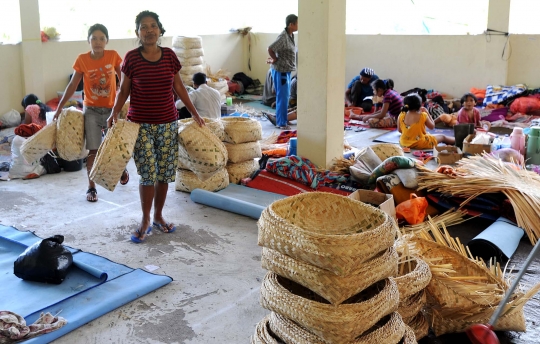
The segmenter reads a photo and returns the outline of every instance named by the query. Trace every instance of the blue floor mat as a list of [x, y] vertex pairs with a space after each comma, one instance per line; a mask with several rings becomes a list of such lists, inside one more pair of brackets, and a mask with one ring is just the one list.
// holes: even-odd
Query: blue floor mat
[[121, 264], [115, 263], [105, 258], [65, 246], [72, 252], [74, 263], [63, 283], [59, 285], [52, 285], [41, 283], [24, 281], [13, 275], [13, 263], [16, 259], [26, 248], [42, 239], [29, 232], [21, 232], [14, 228], [0, 225], [0, 295], [11, 295], [15, 297], [0, 299], [0, 309], [12, 311], [24, 317], [28, 325], [32, 323], [39, 318], [40, 312], [49, 312], [54, 315], [58, 313], [68, 321], [67, 325], [58, 330], [29, 340], [24, 343], [47, 343], [115, 309], [140, 297], [171, 282], [172, 278], [168, 276], [152, 274], [139, 269], [133, 269]]
[[[375, 138], [372, 142], [377, 142], [388, 143], [399, 144], [399, 141], [401, 134], [396, 130], [391, 131], [380, 136]], [[428, 133], [433, 135], [438, 134], [454, 137], [454, 133], [453, 129], [444, 129], [434, 128], [436, 129], [431, 129], [427, 130]]]

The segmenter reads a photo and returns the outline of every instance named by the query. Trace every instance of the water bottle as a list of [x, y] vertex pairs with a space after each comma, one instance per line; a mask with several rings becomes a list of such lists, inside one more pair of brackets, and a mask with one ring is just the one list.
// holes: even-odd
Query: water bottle
[[295, 137], [291, 137], [293, 138], [290, 138], [286, 155], [289, 156], [293, 155], [297, 155], [297, 138]]
[[523, 129], [519, 127], [515, 127], [513, 130], [512, 134], [510, 135], [511, 143], [511, 148], [515, 150], [520, 152], [523, 155], [525, 155], [525, 136], [523, 132]]
[[493, 140], [492, 144], [491, 145], [491, 152], [493, 152], [499, 149], [500, 149], [500, 140], [498, 134]]
[[500, 148], [511, 148], [511, 140], [508, 134], [506, 134], [502, 140], [501, 143]]
[[540, 127], [535, 126], [530, 128], [530, 131], [528, 136], [526, 152], [526, 158], [528, 164], [540, 165]]

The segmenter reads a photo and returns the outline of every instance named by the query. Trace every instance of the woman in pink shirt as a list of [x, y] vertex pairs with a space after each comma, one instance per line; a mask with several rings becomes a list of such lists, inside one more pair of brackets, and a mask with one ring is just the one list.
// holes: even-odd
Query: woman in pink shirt
[[46, 111], [52, 111], [48, 106], [41, 102], [37, 96], [33, 94], [28, 94], [22, 100], [21, 104], [25, 110], [25, 116], [23, 124], [28, 124], [35, 123], [43, 127], [47, 124], [46, 121]]

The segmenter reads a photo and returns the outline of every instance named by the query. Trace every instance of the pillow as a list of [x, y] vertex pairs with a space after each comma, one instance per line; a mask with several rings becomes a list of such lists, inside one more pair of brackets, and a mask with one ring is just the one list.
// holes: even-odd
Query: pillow
[[[73, 101], [71, 100], [78, 102], [83, 102], [83, 91], [75, 91], [73, 95], [66, 101]], [[64, 91], [57, 91], [57, 95], [59, 100], [61, 99], [64, 94]]]
[[395, 156], [386, 159], [375, 169], [369, 178], [368, 182], [369, 186], [375, 184], [377, 178], [388, 173], [392, 172], [397, 169], [402, 168], [411, 168], [415, 167], [415, 163], [413, 159], [407, 157], [401, 156]]

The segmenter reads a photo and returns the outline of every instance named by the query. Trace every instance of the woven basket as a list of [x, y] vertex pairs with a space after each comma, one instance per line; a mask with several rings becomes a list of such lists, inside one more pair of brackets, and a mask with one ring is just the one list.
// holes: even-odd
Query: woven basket
[[397, 254], [394, 248], [390, 247], [370, 260], [358, 265], [358, 269], [349, 275], [342, 277], [331, 272], [289, 257], [274, 250], [267, 248], [262, 249], [261, 263], [263, 268], [294, 281], [313, 291], [327, 300], [332, 304], [337, 305], [357, 294], [374, 283], [394, 275], [397, 270]]
[[92, 169], [89, 174], [89, 178], [99, 185], [110, 191], [114, 191], [117, 184], [121, 177], [123, 172], [132, 156], [134, 148], [138, 136], [140, 124], [123, 120], [118, 120], [111, 129], [108, 130], [106, 135], [98, 150]]
[[182, 66], [189, 66], [202, 65], [203, 63], [204, 62], [202, 57], [200, 56], [195, 57], [183, 58], [179, 57], [180, 62]]
[[180, 73], [186, 75], [192, 76], [197, 73], [201, 73], [204, 72], [204, 68], [203, 65], [193, 65], [189, 66], [182, 66], [181, 70], [180, 68]]
[[314, 334], [331, 343], [349, 343], [377, 323], [380, 319], [396, 310], [399, 300], [396, 283], [390, 278], [380, 281], [349, 299], [346, 303], [336, 306], [330, 304], [325, 300], [308, 289], [298, 284], [272, 272], [268, 272], [262, 284], [260, 302], [263, 307], [285, 316]]
[[225, 136], [224, 141], [229, 143], [238, 144], [242, 143], [258, 141], [262, 139], [262, 127], [260, 123], [256, 120], [250, 118], [238, 117], [226, 117], [222, 119], [224, 126]]
[[400, 301], [397, 312], [405, 319], [411, 318], [417, 315], [424, 307], [426, 303], [426, 294], [425, 290], [422, 290], [417, 293], [405, 298], [400, 297]]
[[56, 142], [56, 146], [58, 154], [61, 158], [67, 161], [78, 160], [84, 147], [85, 140], [84, 137], [84, 117], [82, 111], [78, 110], [74, 107], [69, 107], [71, 108], [63, 109], [57, 121]]
[[201, 189], [213, 192], [221, 190], [225, 188], [229, 185], [229, 177], [226, 169], [221, 169], [215, 174], [204, 182], [200, 180], [194, 173], [188, 170], [182, 169], [178, 169], [176, 174], [176, 178], [175, 187], [176, 191], [181, 191], [191, 193], [195, 189]]
[[253, 159], [238, 163], [227, 163], [226, 168], [228, 172], [229, 176], [229, 180], [231, 183], [238, 184], [242, 179], [250, 177], [252, 174], [260, 168], [257, 160]]
[[[217, 136], [220, 141], [223, 141], [224, 135], [224, 130], [222, 121], [219, 119], [217, 119], [203, 118], [206, 126], [213, 134]], [[179, 132], [184, 126], [185, 126], [189, 125], [195, 121], [191, 118], [186, 118], [188, 119], [183, 119], [178, 121]]]
[[204, 56], [204, 52], [203, 48], [195, 49], [186, 49], [179, 47], [172, 47], [173, 50], [179, 58], [186, 58], [199, 57]]
[[276, 339], [274, 334], [271, 331], [269, 327], [270, 316], [269, 315], [264, 318], [256, 325], [255, 334], [251, 338], [251, 344], [282, 344], [283, 342]]
[[379, 209], [353, 199], [334, 194], [319, 192], [310, 192], [289, 197], [274, 202], [263, 211], [258, 222], [259, 231], [258, 238], [258, 245], [271, 248], [288, 256], [332, 272], [340, 276], [346, 276], [357, 270], [359, 265], [375, 256], [393, 245], [396, 232], [394, 221], [385, 213]]
[[[406, 326], [405, 329], [405, 333], [400, 344], [418, 344], [415, 332], [410, 327]], [[427, 331], [426, 334], [427, 336]]]
[[234, 163], [238, 163], [262, 157], [262, 151], [260, 145], [260, 143], [256, 141], [257, 142], [249, 142], [237, 144], [233, 144], [225, 142], [224, 144], [227, 150], [228, 154], [228, 161]]
[[172, 42], [173, 47], [187, 49], [201, 49], [202, 47], [202, 38], [199, 36], [194, 36], [190, 37], [186, 36], [174, 36]]
[[126, 119], [129, 110], [130, 104], [130, 100], [126, 101], [122, 107], [121, 111], [118, 114], [118, 119]]
[[418, 313], [417, 315], [412, 318], [406, 319], [404, 319], [404, 321], [408, 327], [412, 330], [417, 341], [428, 335], [430, 326], [426, 318], [423, 313]]
[[23, 142], [20, 149], [22, 155], [26, 162], [30, 164], [38, 160], [54, 148], [55, 144], [56, 137], [57, 125], [54, 121], [44, 127], [33, 135]]
[[399, 342], [406, 333], [406, 329], [407, 327], [398, 313], [395, 312], [388, 315], [383, 318], [369, 330], [364, 333], [352, 343], [356, 344], [395, 344]]
[[[424, 260], [416, 256], [409, 256], [410, 262], [400, 263], [398, 270], [399, 272], [403, 271], [404, 273], [394, 278], [398, 286], [400, 294], [400, 299], [405, 299], [417, 293], [426, 288], [430, 281], [432, 276], [429, 266]], [[409, 271], [409, 265], [412, 270], [413, 271]]]
[[183, 160], [181, 165], [194, 172], [201, 181], [205, 181], [220, 170], [225, 167], [228, 157], [226, 148], [219, 138], [211, 132], [207, 126], [200, 127], [196, 122], [192, 121], [190, 124], [180, 126], [178, 131], [179, 151], [179, 160]]
[[390, 157], [397, 156], [403, 156], [404, 154], [402, 149], [399, 145], [395, 144], [387, 143], [380, 143], [370, 146], [374, 153], [383, 161]]

